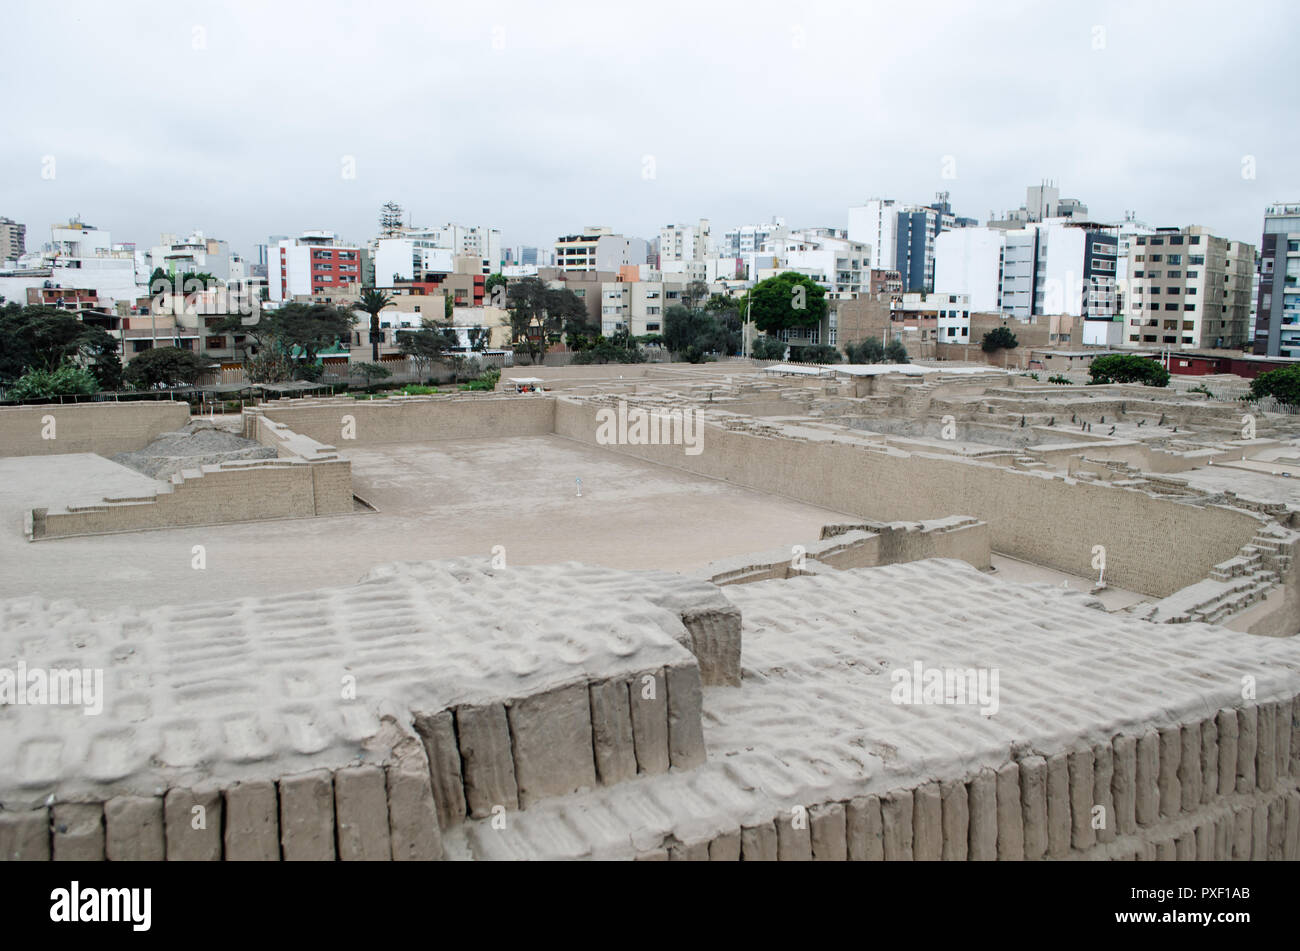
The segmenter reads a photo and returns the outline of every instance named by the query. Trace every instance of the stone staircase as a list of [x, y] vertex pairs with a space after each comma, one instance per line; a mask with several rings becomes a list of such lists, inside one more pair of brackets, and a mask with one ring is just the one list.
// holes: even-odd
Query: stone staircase
[[1291, 547], [1298, 534], [1274, 524], [1261, 530], [1236, 556], [1214, 566], [1208, 578], [1187, 587], [1155, 603], [1135, 606], [1134, 613], [1156, 623], [1184, 623], [1195, 621], [1221, 624], [1262, 600], [1281, 583], [1291, 566]]

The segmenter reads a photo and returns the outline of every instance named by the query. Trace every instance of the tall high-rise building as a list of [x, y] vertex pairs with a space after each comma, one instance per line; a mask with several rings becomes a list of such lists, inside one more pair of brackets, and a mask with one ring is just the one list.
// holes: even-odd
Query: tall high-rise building
[[1272, 356], [1300, 356], [1300, 203], [1277, 203], [1267, 207], [1260, 247], [1256, 316], [1253, 332], [1254, 353]]
[[8, 218], [0, 217], [0, 262], [15, 260], [25, 254], [25, 240], [26, 226]]

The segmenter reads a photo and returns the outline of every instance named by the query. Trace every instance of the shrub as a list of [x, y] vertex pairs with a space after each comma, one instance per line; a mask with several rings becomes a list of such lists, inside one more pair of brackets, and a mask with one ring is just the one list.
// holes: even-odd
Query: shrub
[[52, 371], [35, 369], [29, 370], [8, 389], [7, 398], [14, 400], [46, 399], [63, 395], [92, 394], [98, 391], [98, 383], [93, 373], [85, 369], [69, 365], [65, 365]]
[[879, 338], [871, 337], [855, 343], [850, 343], [845, 346], [845, 352], [850, 363], [857, 364], [871, 364], [883, 362], [885, 358], [885, 347]]
[[753, 340], [751, 348], [751, 356], [756, 359], [767, 360], [782, 360], [786, 349], [786, 343], [768, 335], [760, 335]]
[[1168, 385], [1170, 374], [1157, 360], [1134, 354], [1101, 356], [1093, 360], [1089, 368], [1090, 382], [1095, 384], [1114, 383], [1138, 383], [1155, 387], [1164, 387]]
[[792, 354], [793, 359], [801, 362], [818, 363], [823, 364], [840, 362], [841, 356], [837, 349], [826, 345], [817, 344], [800, 347]]
[[910, 360], [905, 346], [899, 338], [894, 337], [885, 348], [885, 362], [897, 364], [909, 364]]
[[1249, 399], [1256, 400], [1265, 397], [1272, 397], [1282, 403], [1290, 405], [1300, 405], [1300, 366], [1290, 366], [1261, 374], [1251, 381]]
[[1055, 384], [1068, 385], [1072, 385], [1072, 381], [1067, 377], [1063, 375], [1058, 374], [1049, 377], [1047, 382]]
[[1015, 349], [1018, 345], [1018, 341], [1014, 333], [1006, 326], [995, 328], [985, 333], [982, 339], [981, 348], [985, 353], [990, 353], [1000, 349]]

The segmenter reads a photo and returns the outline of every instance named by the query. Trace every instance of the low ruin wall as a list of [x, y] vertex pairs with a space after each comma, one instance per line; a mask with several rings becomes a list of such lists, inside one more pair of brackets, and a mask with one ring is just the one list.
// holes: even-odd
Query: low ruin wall
[[76, 453], [95, 453], [106, 456], [142, 448], [164, 433], [182, 429], [191, 417], [188, 403], [171, 401], [140, 401], [9, 407], [0, 408], [0, 457]]
[[128, 498], [106, 498], [98, 504], [57, 509], [33, 508], [30, 535], [33, 540], [71, 536], [288, 518], [346, 514], [353, 511], [351, 468], [346, 460], [311, 462], [299, 459], [230, 461], [172, 478], [171, 492], [161, 491], [156, 495]]
[[282, 400], [263, 404], [259, 409], [263, 416], [315, 441], [342, 449], [355, 446], [487, 437], [507, 437], [548, 434], [554, 429], [554, 401], [539, 395], [505, 396], [486, 395], [462, 397], [419, 397], [360, 400], [345, 398], [317, 400]]
[[[993, 550], [1087, 578], [1095, 574], [1093, 546], [1105, 546], [1107, 582], [1133, 591], [1161, 598], [1204, 577], [1214, 565], [1235, 555], [1257, 532], [1260, 520], [1244, 512], [1217, 506], [1194, 506], [1152, 497], [1140, 491], [1076, 482], [1032, 472], [1019, 472], [977, 462], [921, 453], [869, 452], [845, 443], [755, 435], [704, 425], [702, 453], [687, 456], [682, 445], [601, 446], [646, 460], [877, 521], [920, 521], [960, 513], [988, 522]], [[557, 399], [555, 433], [596, 446], [598, 405]]]

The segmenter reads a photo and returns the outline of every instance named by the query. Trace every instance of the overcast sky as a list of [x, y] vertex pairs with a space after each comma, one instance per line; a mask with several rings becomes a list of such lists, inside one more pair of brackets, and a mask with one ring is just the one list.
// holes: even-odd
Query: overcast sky
[[1025, 186], [1050, 178], [1100, 220], [1118, 219], [1129, 208], [1151, 225], [1203, 224], [1228, 237], [1258, 243], [1266, 203], [1300, 199], [1298, 111], [1300, 4], [1293, 0], [1062, 2], [683, 2], [310, 2], [7, 2], [0, 7], [3, 136], [0, 140], [0, 214], [27, 223], [29, 248], [49, 240], [48, 225], [73, 215], [145, 247], [165, 232], [206, 231], [247, 255], [267, 236], [325, 227], [360, 242], [375, 234], [380, 205], [391, 198], [410, 211], [415, 225], [480, 224], [501, 229], [505, 244], [544, 244], [593, 223], [649, 238], [664, 224], [710, 218], [716, 231], [781, 215], [793, 226], [847, 227], [847, 207], [874, 196], [922, 202], [947, 189], [957, 213], [981, 219], [1023, 203]]

